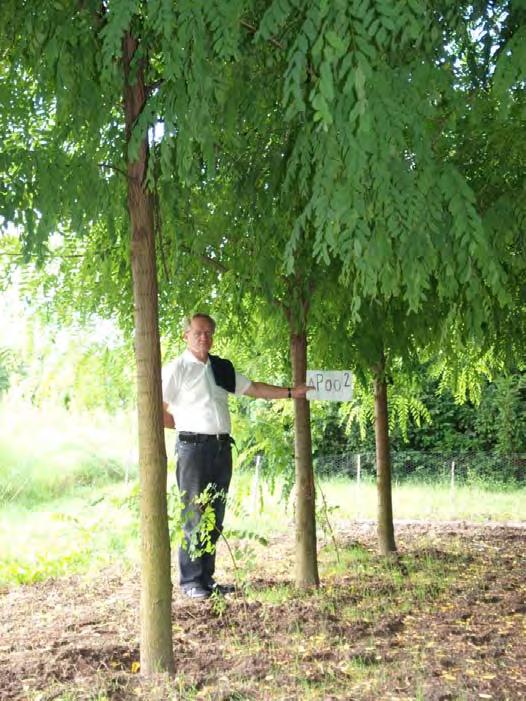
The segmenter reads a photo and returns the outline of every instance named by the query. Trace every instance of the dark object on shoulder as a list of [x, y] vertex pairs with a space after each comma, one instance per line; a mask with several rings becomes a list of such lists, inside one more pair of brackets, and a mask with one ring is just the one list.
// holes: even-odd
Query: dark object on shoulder
[[210, 354], [209, 356], [213, 373], [216, 384], [231, 393], [235, 393], [236, 386], [235, 375], [234, 365], [229, 360]]

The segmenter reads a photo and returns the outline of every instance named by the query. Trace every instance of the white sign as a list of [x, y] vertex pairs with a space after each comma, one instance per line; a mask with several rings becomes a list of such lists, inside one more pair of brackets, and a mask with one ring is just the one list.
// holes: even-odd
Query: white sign
[[351, 371], [307, 370], [307, 384], [316, 388], [307, 393], [307, 399], [312, 400], [347, 401], [352, 400], [353, 384]]

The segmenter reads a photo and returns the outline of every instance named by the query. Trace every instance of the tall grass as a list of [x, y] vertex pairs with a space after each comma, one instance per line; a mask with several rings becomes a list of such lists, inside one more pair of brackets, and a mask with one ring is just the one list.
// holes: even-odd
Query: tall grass
[[4, 402], [0, 408], [0, 582], [32, 582], [52, 576], [98, 567], [116, 557], [128, 558], [128, 551], [135, 536], [134, 515], [127, 507], [126, 499], [136, 477], [136, 450], [131, 416], [80, 415], [52, 405], [40, 408], [22, 403]]
[[29, 508], [72, 493], [80, 488], [100, 486], [136, 475], [136, 452], [134, 435], [129, 416], [78, 415], [52, 405], [38, 408], [23, 403], [13, 404], [4, 403], [0, 409], [0, 505], [14, 504]]
[[125, 496], [130, 487], [122, 485], [102, 488], [92, 488], [32, 508], [20, 507], [12, 503], [0, 510], [0, 583], [31, 583], [52, 577], [98, 569], [118, 558], [124, 564], [134, 560], [136, 550], [137, 530], [134, 516], [126, 506]]

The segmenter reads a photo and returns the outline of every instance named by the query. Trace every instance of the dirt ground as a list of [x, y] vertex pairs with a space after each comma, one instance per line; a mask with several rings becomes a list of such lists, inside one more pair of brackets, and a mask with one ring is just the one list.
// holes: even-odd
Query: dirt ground
[[[145, 679], [139, 674], [138, 619], [139, 578], [136, 570], [124, 570], [117, 565], [91, 576], [76, 576], [0, 591], [0, 699], [38, 701], [64, 700], [197, 699], [229, 701], [278, 699], [462, 701], [485, 699], [517, 701], [526, 698], [526, 531], [523, 524], [492, 525], [399, 523], [395, 528], [400, 559], [389, 567], [375, 554], [376, 538], [373, 523], [354, 523], [337, 531], [342, 556], [347, 555], [346, 566], [337, 566], [329, 542], [320, 550], [321, 591], [300, 594], [292, 588], [293, 540], [280, 539], [252, 553], [256, 562], [248, 577], [247, 596], [238, 593], [223, 600], [191, 603], [174, 590], [173, 622], [176, 677]], [[226, 550], [220, 550], [222, 578], [232, 579]]]

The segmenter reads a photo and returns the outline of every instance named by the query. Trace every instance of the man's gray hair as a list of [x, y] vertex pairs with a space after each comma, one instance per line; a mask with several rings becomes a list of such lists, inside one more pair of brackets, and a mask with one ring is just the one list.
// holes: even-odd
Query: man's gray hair
[[184, 332], [185, 334], [190, 330], [192, 321], [195, 319], [203, 319], [207, 321], [210, 325], [213, 333], [215, 333], [216, 326], [216, 322], [210, 315], [203, 313], [196, 313], [191, 316], [185, 318], [183, 326]]

